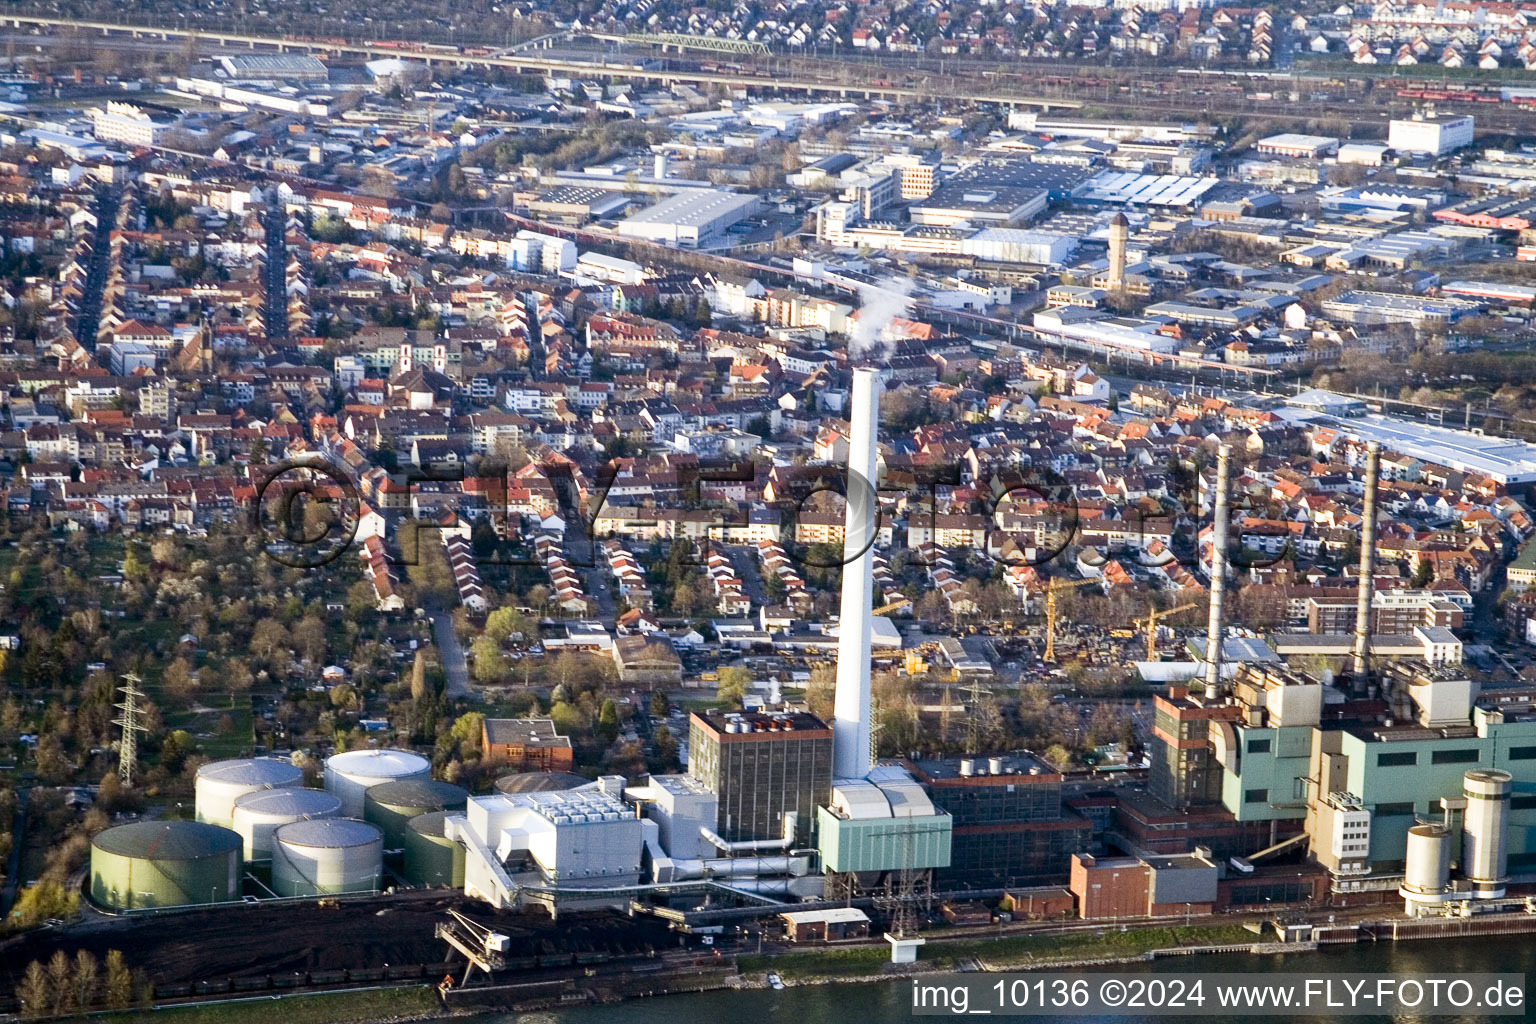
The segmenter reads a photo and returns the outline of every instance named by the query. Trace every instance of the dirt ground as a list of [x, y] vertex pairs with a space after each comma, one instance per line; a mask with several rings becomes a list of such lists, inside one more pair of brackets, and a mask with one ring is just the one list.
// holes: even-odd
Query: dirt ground
[[433, 935], [450, 906], [512, 938], [510, 957], [599, 952], [620, 956], [675, 948], [679, 937], [654, 918], [633, 919], [615, 912], [565, 913], [556, 923], [540, 910], [523, 913], [497, 912], [458, 893], [418, 892], [343, 901], [336, 907], [322, 907], [313, 902], [238, 906], [136, 918], [93, 918], [66, 931], [42, 930], [0, 944], [0, 988], [11, 989], [31, 960], [46, 961], [59, 948], [71, 955], [86, 948], [102, 960], [109, 949], [121, 949], [130, 966], [144, 969], [156, 984], [167, 985], [218, 978], [236, 978], [293, 972], [442, 963], [450, 959], [448, 946]]

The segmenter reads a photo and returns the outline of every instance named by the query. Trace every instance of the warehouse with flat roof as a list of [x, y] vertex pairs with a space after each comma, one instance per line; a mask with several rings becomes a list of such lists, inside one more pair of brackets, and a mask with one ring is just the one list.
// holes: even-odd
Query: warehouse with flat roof
[[1501, 487], [1509, 488], [1536, 483], [1536, 445], [1521, 440], [1421, 423], [1378, 414], [1360, 415], [1351, 411], [1333, 415], [1321, 414], [1315, 406], [1309, 410], [1305, 405], [1301, 408], [1281, 407], [1273, 410], [1285, 419], [1323, 424], [1337, 429], [1340, 434], [1357, 441], [1378, 441], [1383, 449], [1461, 472], [1485, 476]]
[[329, 72], [322, 62], [313, 56], [291, 53], [240, 53], [218, 57], [218, 64], [230, 79], [272, 79], [314, 81], [327, 81]]
[[674, 195], [620, 222], [616, 228], [620, 235], [684, 247], [697, 247], [712, 243], [730, 227], [759, 211], [762, 205], [756, 196], [716, 190], [700, 191]]

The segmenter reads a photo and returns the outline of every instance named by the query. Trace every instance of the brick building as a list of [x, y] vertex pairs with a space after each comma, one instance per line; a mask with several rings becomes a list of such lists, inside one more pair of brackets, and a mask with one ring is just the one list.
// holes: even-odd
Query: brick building
[[551, 719], [485, 719], [483, 723], [482, 748], [485, 760], [514, 767], [522, 771], [570, 771], [573, 765], [573, 749], [568, 737], [557, 735]]

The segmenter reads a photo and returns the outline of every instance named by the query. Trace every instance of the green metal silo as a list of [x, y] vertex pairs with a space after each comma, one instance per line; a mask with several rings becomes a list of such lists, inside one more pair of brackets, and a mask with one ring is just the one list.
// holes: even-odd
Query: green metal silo
[[229, 828], [199, 822], [177, 821], [145, 821], [108, 828], [93, 838], [90, 865], [90, 895], [97, 904], [116, 909], [138, 909], [219, 903], [241, 898], [241, 837]]
[[444, 836], [445, 822], [448, 812], [434, 811], [410, 819], [405, 838], [403, 872], [407, 881], [415, 886], [431, 886], [446, 885], [463, 888], [465, 882], [465, 849], [462, 844]]
[[368, 789], [364, 801], [364, 819], [379, 826], [384, 833], [385, 849], [395, 850], [404, 846], [410, 820], [422, 814], [438, 811], [462, 812], [467, 806], [468, 792], [458, 785], [426, 779], [411, 779], [379, 784]]

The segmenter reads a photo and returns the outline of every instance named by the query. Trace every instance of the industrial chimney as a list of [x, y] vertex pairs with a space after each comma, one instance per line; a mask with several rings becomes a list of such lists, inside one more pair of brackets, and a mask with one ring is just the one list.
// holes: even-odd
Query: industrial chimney
[[1123, 213], [1116, 213], [1110, 222], [1109, 231], [1109, 262], [1107, 284], [1109, 290], [1118, 291], [1124, 287], [1124, 275], [1127, 260], [1126, 256], [1129, 236], [1129, 222]]
[[664, 152], [659, 152], [655, 154], [653, 164], [653, 177], [658, 181], [667, 179], [668, 163], [668, 155]]
[[877, 437], [881, 381], [877, 369], [864, 367], [854, 369], [852, 397], [837, 672], [834, 711], [834, 778], [863, 779], [871, 768], [871, 634], [873, 579], [873, 544], [878, 521], [877, 468]]
[[1210, 577], [1211, 581], [1206, 646], [1206, 699], [1214, 701], [1220, 697], [1222, 653], [1224, 637], [1224, 597], [1230, 510], [1229, 494], [1231, 446], [1223, 443], [1218, 450]]
[[1364, 501], [1357, 592], [1357, 615], [1355, 624], [1352, 668], [1353, 688], [1359, 693], [1367, 683], [1369, 664], [1369, 645], [1372, 622], [1371, 609], [1374, 585], [1374, 569], [1377, 541], [1377, 493], [1379, 482], [1380, 444], [1371, 440], [1367, 445]]

